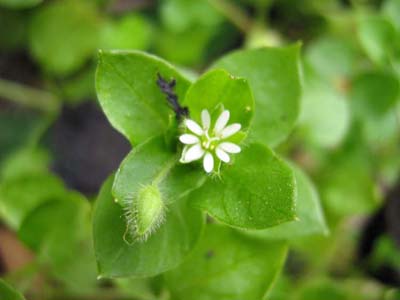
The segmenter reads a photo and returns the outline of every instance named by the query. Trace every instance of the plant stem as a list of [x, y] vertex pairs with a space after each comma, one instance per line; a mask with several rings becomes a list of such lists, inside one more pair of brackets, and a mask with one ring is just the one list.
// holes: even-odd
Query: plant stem
[[36, 109], [48, 113], [53, 113], [59, 110], [60, 105], [60, 101], [54, 94], [18, 83], [10, 81], [4, 79], [0, 79], [0, 97], [1, 97], [14, 102], [22, 105], [26, 107]]
[[229, 1], [225, 0], [208, 0], [209, 3], [218, 11], [226, 17], [241, 31], [246, 34], [252, 27], [252, 21], [250, 17], [240, 8], [236, 5]]

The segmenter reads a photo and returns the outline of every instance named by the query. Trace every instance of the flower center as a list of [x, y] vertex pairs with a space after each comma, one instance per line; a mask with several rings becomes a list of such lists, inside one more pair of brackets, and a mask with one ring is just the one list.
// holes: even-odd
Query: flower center
[[207, 130], [206, 132], [205, 130], [205, 134], [203, 135], [201, 144], [202, 146], [205, 150], [209, 150], [213, 151], [216, 147], [216, 145], [220, 139], [219, 137], [210, 137]]

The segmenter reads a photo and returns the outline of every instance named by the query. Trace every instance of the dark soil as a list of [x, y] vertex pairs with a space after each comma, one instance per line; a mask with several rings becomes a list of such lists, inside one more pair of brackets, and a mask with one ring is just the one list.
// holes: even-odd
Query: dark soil
[[97, 193], [101, 185], [108, 176], [117, 169], [121, 161], [131, 149], [130, 145], [125, 138], [111, 127], [106, 118], [94, 101], [90, 101], [75, 108], [64, 107], [59, 118], [51, 129], [49, 142], [55, 158], [52, 169], [63, 178], [68, 186], [81, 192], [88, 195], [93, 195]]

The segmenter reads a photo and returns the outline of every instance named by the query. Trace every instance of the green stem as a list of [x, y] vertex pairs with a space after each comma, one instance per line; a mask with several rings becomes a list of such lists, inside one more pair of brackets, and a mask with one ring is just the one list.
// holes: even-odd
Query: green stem
[[252, 27], [252, 21], [250, 17], [239, 7], [233, 3], [229, 1], [225, 0], [208, 0], [209, 3], [218, 11], [226, 17], [241, 31], [246, 34]]
[[59, 110], [60, 105], [60, 101], [54, 94], [18, 83], [2, 79], [0, 79], [0, 97], [4, 98], [29, 108], [36, 109], [48, 113], [53, 113]]

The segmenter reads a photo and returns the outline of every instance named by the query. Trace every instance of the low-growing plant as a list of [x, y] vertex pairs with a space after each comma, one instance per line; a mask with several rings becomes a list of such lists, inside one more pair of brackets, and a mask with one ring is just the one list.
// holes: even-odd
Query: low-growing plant
[[[134, 1], [20, 0], [0, 0], [0, 222], [0, 273], [0, 300], [26, 299], [239, 300], [311, 300], [315, 299], [352, 300], [400, 299], [399, 227], [400, 119], [399, 114], [400, 2], [396, 0], [377, 1], [199, 0]], [[22, 268], [9, 265], [13, 253], [9, 244], [19, 242], [14, 250], [27, 260]], [[27, 61], [20, 70], [11, 58]]]

